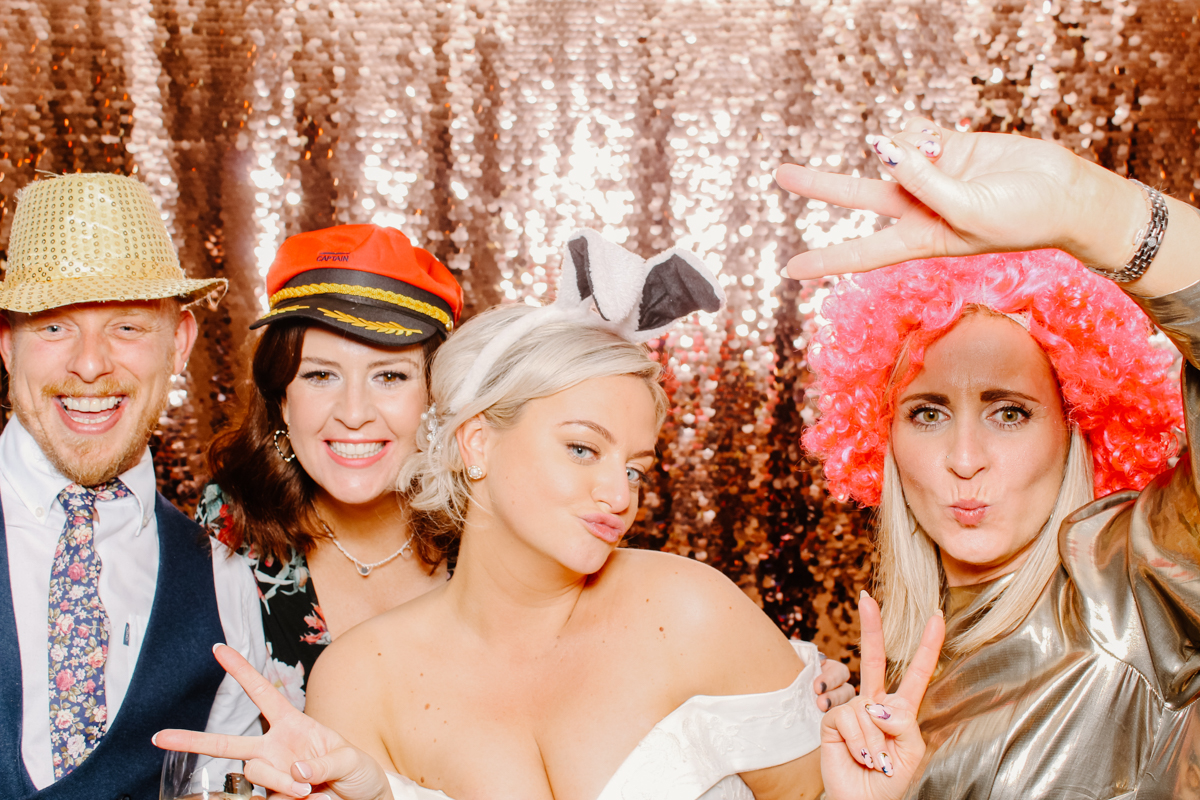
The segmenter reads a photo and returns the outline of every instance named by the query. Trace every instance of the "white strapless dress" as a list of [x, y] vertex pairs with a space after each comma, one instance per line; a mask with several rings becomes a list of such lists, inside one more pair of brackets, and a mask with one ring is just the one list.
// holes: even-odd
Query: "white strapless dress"
[[[807, 754], [819, 746], [822, 712], [818, 710], [812, 687], [820, 672], [816, 647], [809, 642], [791, 642], [807, 665], [788, 688], [768, 693], [721, 696], [698, 695], [687, 700], [656, 725], [636, 746], [605, 786], [597, 800], [753, 800], [753, 795], [738, 774], [783, 764]], [[388, 773], [395, 800], [446, 800], [449, 795], [420, 786], [404, 776]]]

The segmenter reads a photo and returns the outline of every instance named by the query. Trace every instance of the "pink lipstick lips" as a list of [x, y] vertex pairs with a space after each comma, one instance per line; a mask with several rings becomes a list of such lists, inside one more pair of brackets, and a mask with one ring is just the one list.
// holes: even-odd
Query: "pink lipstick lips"
[[965, 500], [954, 503], [951, 507], [951, 511], [956, 520], [961, 524], [968, 527], [978, 526], [983, 520], [989, 507], [988, 505], [976, 500]]
[[597, 513], [592, 513], [581, 516], [580, 518], [586, 528], [596, 537], [610, 544], [616, 544], [625, 532], [624, 522], [621, 518], [611, 514]]

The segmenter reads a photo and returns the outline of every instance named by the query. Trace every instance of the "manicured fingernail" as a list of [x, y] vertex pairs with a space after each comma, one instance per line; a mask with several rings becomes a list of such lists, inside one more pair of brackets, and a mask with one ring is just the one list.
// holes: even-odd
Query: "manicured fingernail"
[[308, 797], [311, 795], [312, 789], [311, 785], [307, 783], [293, 782], [291, 792], [297, 797]]
[[919, 149], [927, 158], [937, 158], [941, 153], [941, 146], [940, 142], [931, 140], [920, 143]]
[[832, 703], [831, 699], [826, 698], [823, 702], [824, 702], [824, 711], [829, 711], [832, 707]]
[[155, 733], [151, 738], [152, 744], [157, 747], [157, 741], [156, 741], [158, 733]]
[[889, 755], [885, 752], [880, 752], [879, 757], [880, 769], [886, 777], [891, 777], [894, 773], [893, 767]]
[[892, 140], [883, 137], [871, 135], [866, 139], [882, 162], [890, 167], [894, 167], [899, 164], [903, 156], [901, 148]]
[[819, 661], [823, 663], [828, 659], [827, 655], [822, 652], [818, 652]]
[[311, 769], [305, 762], [295, 762], [294, 766], [295, 770], [300, 776], [306, 780], [309, 780], [313, 774]]
[[891, 718], [891, 712], [889, 708], [881, 704], [865, 704], [865, 710], [871, 715], [882, 720], [887, 720]]
[[222, 646], [223, 643], [219, 642], [213, 644], [212, 649], [212, 653], [213, 651], [214, 655], [218, 647]]
[[861, 592], [860, 593], [859, 598], [860, 600], [868, 598], [869, 596], [868, 592], [864, 589], [859, 591]]
[[944, 612], [940, 609], [935, 610], [935, 615], [939, 617], [944, 617]]
[[818, 694], [825, 694], [827, 691], [827, 685], [823, 680], [819, 684], [819, 689]]
[[860, 754], [863, 759], [865, 766], [869, 769], [874, 769], [874, 762], [871, 756], [865, 748], [860, 750]]

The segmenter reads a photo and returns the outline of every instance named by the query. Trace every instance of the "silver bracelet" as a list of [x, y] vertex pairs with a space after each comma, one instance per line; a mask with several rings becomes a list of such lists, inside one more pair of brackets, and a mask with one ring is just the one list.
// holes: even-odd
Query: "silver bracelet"
[[1127, 284], [1138, 280], [1147, 270], [1159, 251], [1168, 224], [1168, 209], [1163, 194], [1155, 189], [1135, 179], [1129, 180], [1145, 192], [1150, 209], [1150, 219], [1147, 225], [1138, 232], [1135, 242], [1138, 246], [1134, 256], [1117, 272], [1094, 268], [1093, 271], [1119, 284]]

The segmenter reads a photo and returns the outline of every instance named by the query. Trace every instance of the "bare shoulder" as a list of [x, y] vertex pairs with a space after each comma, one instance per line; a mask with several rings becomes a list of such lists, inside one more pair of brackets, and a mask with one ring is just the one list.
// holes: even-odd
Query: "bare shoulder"
[[606, 570], [613, 594], [620, 596], [616, 604], [630, 619], [644, 619], [679, 646], [671, 649], [696, 675], [708, 674], [719, 686], [707, 692], [722, 694], [773, 690], [789, 685], [803, 664], [776, 624], [742, 590], [720, 571], [694, 560], [660, 552], [618, 549]]
[[373, 711], [390, 702], [391, 690], [401, 682], [415, 652], [420, 652], [419, 642], [424, 626], [422, 616], [406, 606], [418, 604], [419, 599], [367, 620], [340, 635], [318, 658], [307, 685], [306, 712], [319, 721], [341, 731], [339, 724], [346, 726], [361, 726], [361, 719], [374, 717]]
[[627, 549], [620, 549], [614, 554], [613, 562], [606, 568], [624, 599], [654, 606], [675, 624], [706, 629], [719, 619], [768, 620], [753, 601], [723, 573], [693, 559], [661, 552]]

